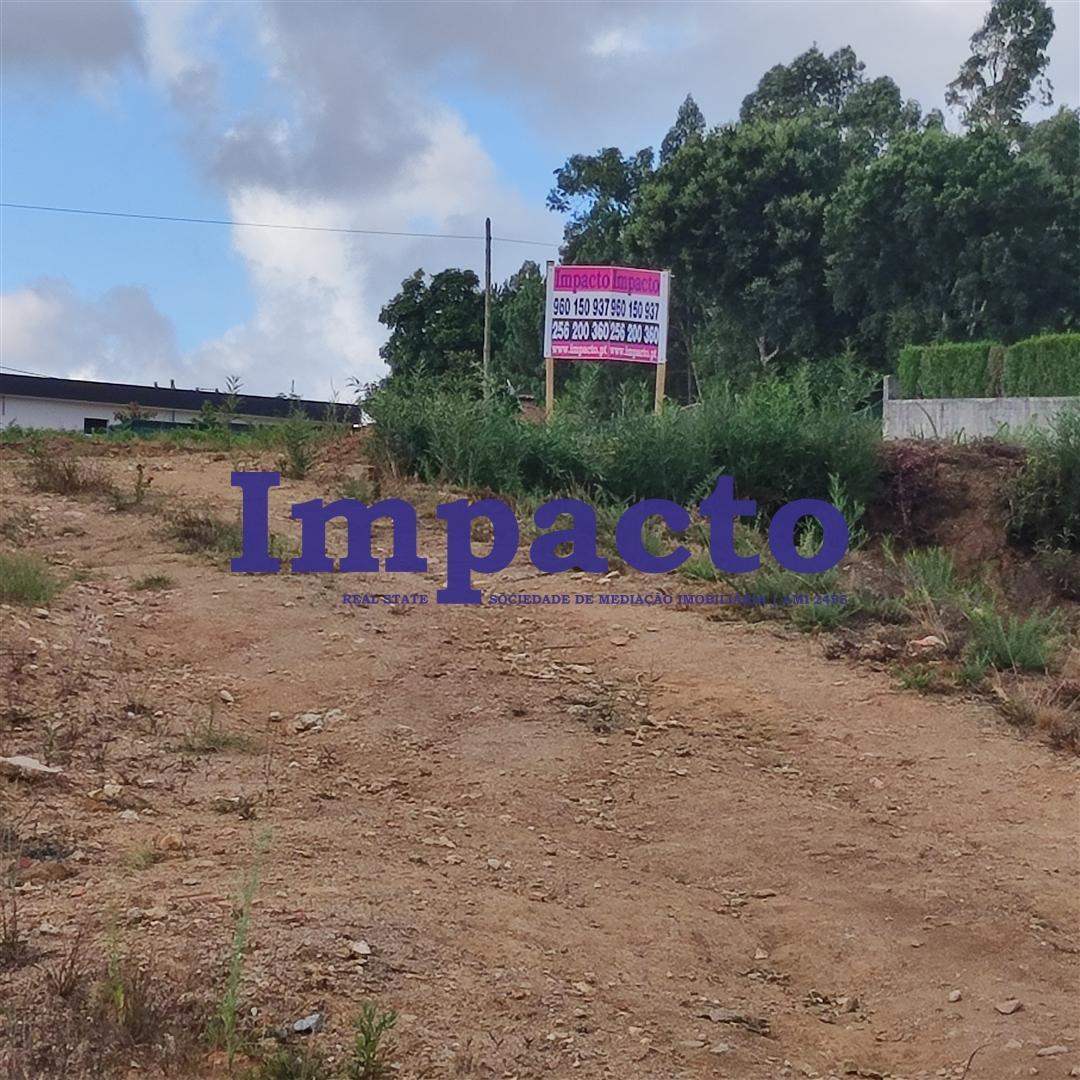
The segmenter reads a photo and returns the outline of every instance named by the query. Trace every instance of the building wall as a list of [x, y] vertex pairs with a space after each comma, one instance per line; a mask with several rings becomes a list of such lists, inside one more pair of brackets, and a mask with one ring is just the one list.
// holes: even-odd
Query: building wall
[[995, 436], [1007, 428], [1014, 432], [1027, 427], [1047, 429], [1060, 412], [1070, 407], [1080, 407], [1080, 397], [1030, 397], [903, 399], [890, 397], [896, 381], [887, 376], [883, 403], [883, 434], [886, 439], [917, 438], [970, 439]]
[[[0, 428], [14, 424], [24, 428], [65, 430], [83, 432], [86, 419], [103, 420], [111, 425], [115, 423], [114, 414], [127, 406], [127, 402], [111, 404], [4, 395], [0, 395]], [[192, 423], [198, 414], [191, 410], [147, 410], [147, 419], [174, 423]], [[269, 417], [245, 417], [242, 413], [237, 415], [236, 420], [249, 420], [255, 423], [276, 423], [281, 418]]]

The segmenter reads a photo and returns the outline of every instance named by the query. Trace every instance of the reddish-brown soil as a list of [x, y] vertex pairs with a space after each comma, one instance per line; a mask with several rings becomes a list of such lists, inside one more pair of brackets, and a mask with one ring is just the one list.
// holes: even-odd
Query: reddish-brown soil
[[[314, 1041], [340, 1061], [357, 1004], [370, 997], [399, 1011], [393, 1057], [399, 1077], [763, 1080], [782, 1077], [1068, 1077], [1080, 1068], [1077, 761], [1013, 732], [983, 703], [902, 692], [887, 674], [823, 659], [820, 642], [774, 622], [711, 621], [694, 612], [638, 607], [452, 607], [433, 604], [444, 566], [431, 514], [422, 533], [427, 575], [237, 577], [204, 557], [179, 554], [159, 535], [160, 515], [111, 511], [99, 500], [26, 493], [9, 458], [0, 463], [0, 518], [23, 520], [17, 544], [80, 574], [43, 617], [13, 606], [0, 609], [5, 649], [30, 649], [32, 670], [6, 676], [24, 720], [0, 724], [0, 754], [29, 754], [65, 770], [57, 781], [0, 781], [0, 815], [20, 837], [60, 837], [72, 850], [67, 881], [28, 880], [18, 892], [21, 925], [40, 958], [60, 957], [81, 927], [98, 950], [113, 923], [125, 949], [165, 970], [191, 970], [212, 996], [221, 994], [235, 897], [264, 830], [269, 832], [244, 975], [243, 1002], [267, 1028], [321, 1009], [328, 1023]], [[239, 504], [224, 454], [141, 456], [166, 507], [210, 499], [229, 517]], [[651, 591], [657, 578], [541, 577], [523, 561], [483, 585], [496, 592]], [[0, 971], [0, 1010], [36, 1009], [38, 967]], [[286, 481], [273, 497], [274, 530], [291, 535], [290, 503], [331, 492], [326, 483]], [[251, 746], [191, 754], [181, 744], [211, 721], [218, 730], [250, 738]], [[341, 593], [425, 593], [427, 606], [343, 605]], [[293, 731], [297, 714], [342, 710], [319, 730]], [[133, 580], [157, 572], [175, 581], [167, 592], [133, 591]], [[220, 811], [232, 797], [253, 805], [253, 820]], [[128, 485], [134, 453], [106, 463]], [[370, 958], [349, 955], [356, 940], [369, 943]], [[1007, 998], [1023, 1004], [1009, 1016], [995, 1008]], [[140, 850], [165, 856], [142, 866]]]

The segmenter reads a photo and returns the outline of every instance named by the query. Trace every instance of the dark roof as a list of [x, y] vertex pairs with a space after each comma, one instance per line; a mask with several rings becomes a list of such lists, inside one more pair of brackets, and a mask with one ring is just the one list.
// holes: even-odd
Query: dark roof
[[[162, 410], [177, 409], [199, 411], [206, 402], [216, 407], [223, 403], [227, 395], [220, 391], [172, 388], [0, 373], [0, 394], [7, 395], [100, 403], [118, 406], [136, 403], [144, 407]], [[250, 395], [241, 391], [238, 415], [276, 417], [285, 417], [295, 408], [314, 420], [325, 420], [329, 402], [293, 398]], [[351, 419], [358, 410], [355, 405], [339, 405], [341, 419]]]

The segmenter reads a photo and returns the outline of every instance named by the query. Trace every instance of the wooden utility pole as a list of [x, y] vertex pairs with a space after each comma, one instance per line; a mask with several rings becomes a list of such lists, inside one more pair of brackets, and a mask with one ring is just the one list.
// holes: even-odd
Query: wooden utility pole
[[486, 399], [491, 393], [491, 371], [490, 367], [491, 355], [491, 221], [489, 216], [485, 221], [485, 283], [484, 306], [483, 359], [482, 363], [483, 371], [483, 394]]

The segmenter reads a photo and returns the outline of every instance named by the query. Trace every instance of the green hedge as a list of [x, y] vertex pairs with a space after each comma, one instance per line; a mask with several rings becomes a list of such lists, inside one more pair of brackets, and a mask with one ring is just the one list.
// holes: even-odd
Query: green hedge
[[1036, 336], [1014, 344], [1007, 349], [1004, 362], [1003, 380], [1003, 393], [1012, 396], [1080, 396], [1080, 333], [1061, 333]]
[[1080, 333], [1041, 334], [1005, 348], [993, 342], [947, 343], [905, 346], [899, 356], [899, 382], [902, 396], [912, 398], [986, 397], [1000, 396], [1080, 396]]
[[995, 343], [990, 341], [962, 343], [945, 343], [906, 347], [900, 352], [899, 373], [902, 393], [907, 397], [925, 397], [929, 398], [993, 396], [995, 389], [991, 376], [990, 352], [996, 348]]

